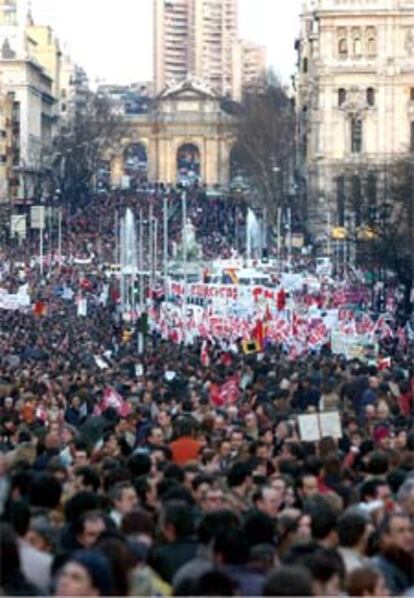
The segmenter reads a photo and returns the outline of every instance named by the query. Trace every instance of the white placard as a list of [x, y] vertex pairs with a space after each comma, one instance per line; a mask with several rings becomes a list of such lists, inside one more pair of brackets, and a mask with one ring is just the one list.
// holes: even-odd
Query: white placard
[[31, 228], [36, 229], [43, 230], [45, 227], [45, 206], [31, 206]]
[[300, 436], [302, 441], [312, 442], [320, 440], [321, 436], [320, 434], [319, 421], [318, 414], [306, 414], [298, 416], [298, 419]]
[[26, 232], [27, 228], [26, 215], [11, 215], [11, 232], [12, 236], [17, 235], [22, 238], [26, 238]]
[[342, 427], [340, 419], [339, 412], [325, 412], [320, 414], [319, 418], [320, 424], [320, 431], [322, 437], [332, 437], [336, 439], [340, 439], [343, 435], [342, 431]]

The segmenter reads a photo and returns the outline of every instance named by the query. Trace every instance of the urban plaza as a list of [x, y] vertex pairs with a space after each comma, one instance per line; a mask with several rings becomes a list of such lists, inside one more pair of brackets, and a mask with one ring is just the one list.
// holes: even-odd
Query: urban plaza
[[0, 596], [313, 596], [414, 597], [414, 0], [64, 0], [0, 0]]

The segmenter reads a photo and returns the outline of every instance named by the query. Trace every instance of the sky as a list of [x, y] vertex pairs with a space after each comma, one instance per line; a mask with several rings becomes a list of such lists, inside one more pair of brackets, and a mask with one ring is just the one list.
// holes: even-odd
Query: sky
[[[32, 11], [35, 23], [51, 25], [59, 38], [76, 62], [85, 68], [92, 82], [125, 83], [152, 79], [152, 0], [32, 0]], [[269, 66], [273, 67], [283, 81], [288, 82], [290, 76], [294, 71], [295, 58], [294, 41], [298, 33], [299, 16], [302, 0], [239, 0], [239, 36], [266, 46]]]

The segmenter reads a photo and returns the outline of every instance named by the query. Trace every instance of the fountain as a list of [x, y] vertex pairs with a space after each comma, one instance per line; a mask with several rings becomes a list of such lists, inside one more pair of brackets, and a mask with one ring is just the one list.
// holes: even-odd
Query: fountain
[[247, 214], [246, 233], [246, 251], [247, 261], [250, 262], [252, 258], [259, 254], [261, 247], [261, 228], [258, 220], [253, 210], [250, 207]]
[[120, 254], [121, 276], [121, 308], [123, 313], [128, 312], [135, 309], [135, 284], [137, 273], [137, 239], [135, 222], [135, 218], [131, 209], [127, 208], [125, 215], [121, 220], [120, 227]]

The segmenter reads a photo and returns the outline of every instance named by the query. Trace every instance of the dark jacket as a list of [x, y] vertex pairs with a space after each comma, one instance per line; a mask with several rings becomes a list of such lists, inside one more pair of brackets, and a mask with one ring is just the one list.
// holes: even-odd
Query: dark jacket
[[155, 570], [163, 579], [169, 583], [171, 583], [174, 576], [178, 569], [195, 557], [197, 552], [198, 544], [192, 537], [184, 538], [168, 544], [161, 545], [155, 548], [150, 563]]

